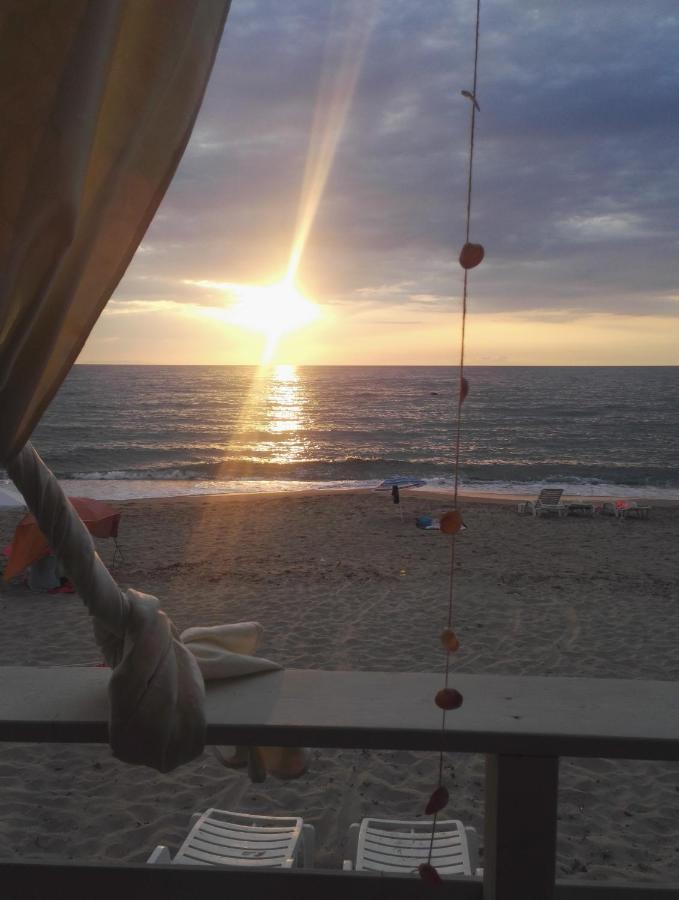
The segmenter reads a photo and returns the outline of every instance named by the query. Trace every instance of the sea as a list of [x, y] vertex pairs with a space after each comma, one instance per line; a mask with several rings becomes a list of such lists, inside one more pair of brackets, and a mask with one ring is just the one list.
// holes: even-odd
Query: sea
[[[33, 434], [33, 443], [70, 494], [116, 499], [215, 493], [316, 490], [378, 486], [382, 480], [396, 474], [425, 480], [427, 488], [446, 490], [453, 488], [459, 372], [455, 368], [410, 366], [275, 366], [268, 368], [237, 366], [136, 366], [78, 365], [73, 368]], [[543, 486], [560, 486], [571, 496], [679, 498], [679, 367], [467, 367], [469, 389], [460, 420], [460, 489], [476, 493], [534, 494]], [[5, 497], [13, 488], [4, 480]]]

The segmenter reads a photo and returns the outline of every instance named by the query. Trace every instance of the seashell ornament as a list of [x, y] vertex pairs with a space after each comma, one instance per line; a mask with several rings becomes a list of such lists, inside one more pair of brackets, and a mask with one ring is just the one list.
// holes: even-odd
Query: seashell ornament
[[425, 808], [425, 814], [430, 815], [437, 813], [446, 807], [449, 801], [449, 794], [447, 789], [442, 784], [433, 791], [433, 792]]
[[441, 632], [440, 639], [444, 648], [450, 652], [454, 652], [458, 650], [460, 646], [460, 643], [454, 630], [447, 627]]
[[459, 258], [460, 265], [467, 270], [477, 267], [483, 261], [485, 254], [485, 250], [481, 244], [465, 243], [460, 253]]
[[435, 702], [438, 707], [445, 710], [452, 710], [461, 707], [463, 703], [463, 697], [460, 692], [453, 688], [445, 688], [438, 691], [435, 697]]
[[429, 863], [423, 863], [418, 866], [418, 871], [420, 876], [423, 881], [431, 886], [438, 886], [442, 884], [442, 880], [437, 870]]
[[463, 528], [463, 522], [461, 513], [457, 510], [451, 510], [443, 515], [440, 520], [440, 530], [444, 533], [453, 535], [457, 533]]

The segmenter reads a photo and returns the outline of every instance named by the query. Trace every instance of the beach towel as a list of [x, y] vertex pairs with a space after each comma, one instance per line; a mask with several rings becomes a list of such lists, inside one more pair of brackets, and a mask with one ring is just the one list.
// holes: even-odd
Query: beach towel
[[[244, 622], [234, 624], [189, 628], [181, 633], [180, 639], [194, 656], [205, 681], [249, 675], [259, 672], [281, 670], [281, 665], [267, 659], [253, 656], [261, 640], [263, 629], [258, 622]], [[254, 782], [263, 782], [268, 774], [281, 779], [294, 779], [307, 772], [310, 756], [309, 751], [304, 748], [274, 747], [236, 747], [233, 755], [227, 757], [218, 752], [218, 758], [227, 768], [239, 768], [247, 766], [250, 779]]]
[[252, 655], [259, 645], [263, 631], [262, 626], [256, 622], [240, 623], [207, 627], [192, 627], [182, 632], [180, 638], [196, 659], [201, 673], [206, 681], [225, 678], [238, 677], [264, 671], [281, 670], [280, 665], [267, 659]]
[[416, 527], [417, 527], [423, 530], [440, 530], [440, 523], [438, 519], [434, 519], [429, 516], [421, 516], [416, 519]]

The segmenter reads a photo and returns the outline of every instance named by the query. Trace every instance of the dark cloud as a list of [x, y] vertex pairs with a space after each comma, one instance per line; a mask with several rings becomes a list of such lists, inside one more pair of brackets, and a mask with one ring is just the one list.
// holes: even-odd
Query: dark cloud
[[[487, 246], [487, 262], [474, 275], [474, 297], [478, 310], [578, 310], [678, 314], [679, 305], [668, 298], [679, 293], [676, 227], [679, 197], [676, 148], [679, 144], [679, 67], [675, 64], [679, 33], [679, 11], [675, 0], [626, 5], [614, 0], [571, 0], [567, 3], [497, 0], [482, 7], [478, 128], [472, 236]], [[391, 0], [381, 6], [334, 163], [300, 269], [301, 282], [317, 299], [347, 304], [411, 303], [411, 295], [447, 304], [459, 294], [460, 272], [455, 260], [463, 238], [469, 105], [459, 90], [471, 87], [474, 2]], [[188, 300], [193, 294], [180, 280], [255, 281], [284, 271], [293, 236], [318, 85], [325, 59], [334, 60], [346, 22], [333, 15], [333, 5], [312, 0], [241, 0], [234, 2], [205, 102], [189, 148], [158, 216], [117, 297], [149, 296]], [[356, 9], [368, 11], [368, 0], [356, 0]]]

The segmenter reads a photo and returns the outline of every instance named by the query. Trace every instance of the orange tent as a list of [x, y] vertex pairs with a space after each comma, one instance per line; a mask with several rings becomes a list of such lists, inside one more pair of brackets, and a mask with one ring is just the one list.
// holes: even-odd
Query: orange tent
[[[51, 551], [49, 543], [40, 530], [34, 517], [29, 512], [21, 521], [16, 528], [13, 541], [9, 548], [9, 558], [3, 577], [5, 581], [19, 574], [28, 566]], [[70, 501], [92, 535], [102, 538], [117, 537], [119, 521], [122, 514], [104, 502], [88, 498], [70, 497]]]

